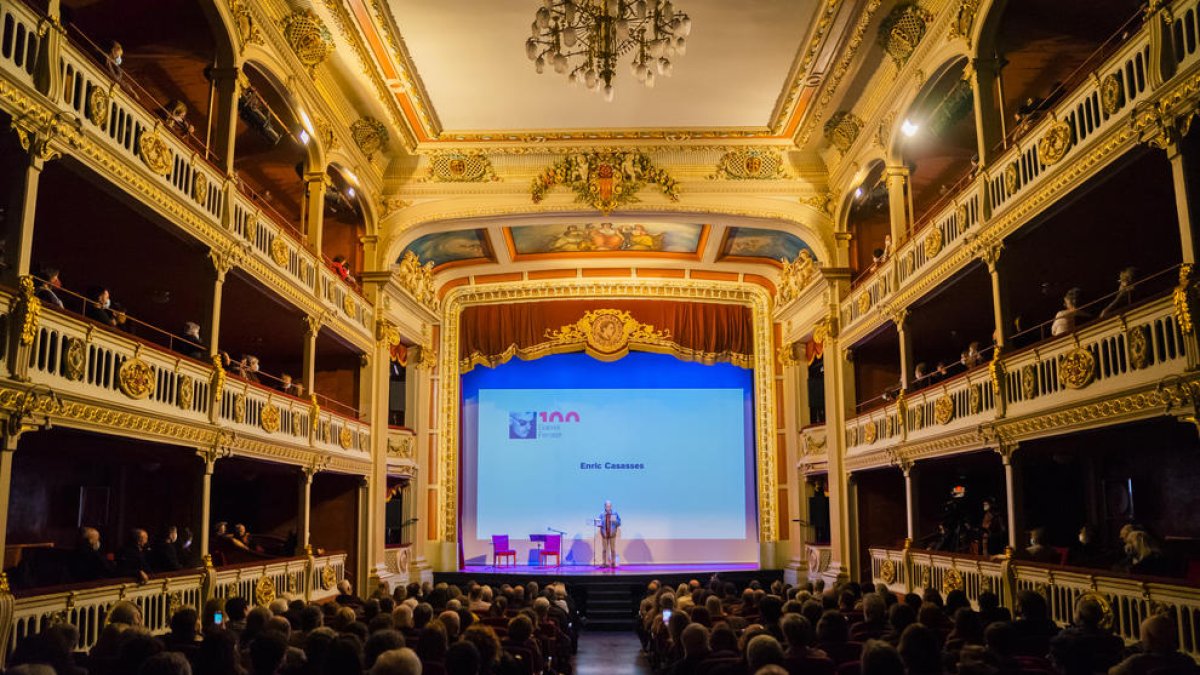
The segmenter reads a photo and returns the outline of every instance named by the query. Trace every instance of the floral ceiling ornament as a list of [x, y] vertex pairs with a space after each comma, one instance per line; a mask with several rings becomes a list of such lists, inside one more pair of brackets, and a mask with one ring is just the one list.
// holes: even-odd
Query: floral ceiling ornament
[[656, 184], [671, 201], [678, 201], [678, 182], [664, 170], [657, 167], [648, 156], [639, 152], [592, 152], [594, 153], [568, 155], [549, 167], [533, 180], [531, 194], [533, 203], [540, 203], [551, 188], [562, 183], [577, 193], [576, 201], [588, 204], [606, 216], [619, 206], [640, 201], [635, 194], [648, 183]]
[[753, 148], [743, 148], [726, 152], [718, 162], [715, 173], [707, 177], [711, 180], [720, 179], [741, 180], [785, 179], [789, 177], [784, 168], [782, 153], [778, 151]]
[[878, 41], [898, 68], [903, 66], [912, 55], [925, 35], [934, 16], [915, 2], [906, 2], [896, 6], [881, 22]]
[[282, 20], [282, 29], [285, 38], [302, 64], [308, 69], [310, 76], [315, 77], [316, 69], [333, 51], [335, 47], [333, 35], [317, 14], [310, 9], [295, 11]]
[[350, 125], [351, 135], [355, 143], [370, 160], [375, 153], [386, 148], [389, 139], [387, 129], [383, 123], [372, 117], [362, 117]]
[[495, 182], [501, 180], [494, 170], [491, 160], [485, 155], [477, 153], [448, 152], [450, 153], [434, 153], [429, 158], [429, 166], [427, 176], [420, 182]]
[[848, 111], [838, 111], [831, 116], [824, 126], [824, 136], [843, 156], [848, 151], [857, 138], [863, 126], [863, 122], [859, 117]]

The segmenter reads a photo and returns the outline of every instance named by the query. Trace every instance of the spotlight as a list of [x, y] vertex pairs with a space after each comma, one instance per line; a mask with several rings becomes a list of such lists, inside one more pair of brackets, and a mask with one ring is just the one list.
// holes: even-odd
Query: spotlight
[[298, 137], [302, 144], [307, 145], [309, 142], [311, 137], [307, 131], [303, 129], [301, 129], [298, 134]]
[[353, 187], [349, 187], [346, 192], [348, 197], [352, 199], [356, 197], [356, 192], [354, 188]]
[[901, 131], [906, 137], [913, 137], [918, 133], [920, 126], [908, 119], [905, 119], [902, 124]]
[[857, 187], [854, 193], [854, 198], [861, 200], [864, 194], [864, 191], [862, 187]]

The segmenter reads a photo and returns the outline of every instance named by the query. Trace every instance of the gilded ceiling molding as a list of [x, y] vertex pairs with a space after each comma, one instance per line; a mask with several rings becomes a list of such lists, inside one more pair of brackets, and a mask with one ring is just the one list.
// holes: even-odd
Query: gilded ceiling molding
[[715, 172], [708, 177], [711, 180], [723, 179], [730, 180], [752, 180], [787, 179], [792, 178], [785, 169], [782, 152], [751, 147], [728, 150], [719, 160]]
[[648, 156], [640, 152], [607, 152], [599, 153], [571, 155], [555, 163], [534, 179], [531, 189], [532, 200], [536, 204], [542, 201], [549, 190], [559, 184], [569, 186], [577, 195], [576, 202], [588, 204], [606, 216], [619, 206], [640, 201], [635, 194], [648, 183], [657, 185], [671, 201], [679, 201], [678, 183], [664, 170], [657, 167]]
[[473, 305], [574, 298], [603, 299], [655, 299], [728, 303], [748, 306], [752, 309], [754, 332], [754, 356], [756, 463], [760, 539], [764, 542], [775, 542], [778, 518], [776, 460], [776, 426], [774, 402], [775, 366], [770, 296], [764, 288], [753, 284], [694, 280], [603, 280], [563, 279], [559, 280], [462, 286], [451, 290], [444, 300], [441, 337], [441, 351], [438, 369], [441, 388], [438, 406], [439, 421], [437, 445], [440, 480], [438, 512], [441, 516], [439, 540], [450, 542], [457, 541], [459, 414], [460, 380], [458, 373], [459, 319], [464, 308]]
[[429, 165], [427, 175], [419, 182], [497, 182], [501, 180], [494, 170], [491, 160], [484, 154], [477, 152], [434, 152], [428, 158]]
[[281, 20], [281, 29], [286, 40], [299, 60], [308, 70], [310, 76], [315, 78], [317, 67], [323, 63], [336, 47], [332, 33], [316, 13], [311, 10], [298, 10]]
[[802, 146], [806, 145], [826, 106], [830, 103], [863, 41], [874, 14], [882, 4], [882, 0], [869, 0], [859, 17], [850, 39], [842, 53], [842, 57], [824, 82], [821, 92], [808, 117], [808, 121], [800, 132], [797, 145]]
[[893, 9], [883, 20], [879, 28], [879, 44], [892, 59], [898, 69], [906, 64], [914, 53], [927, 32], [929, 24], [933, 21], [933, 15], [914, 1], [896, 5]]
[[793, 69], [794, 75], [778, 108], [778, 112], [771, 124], [772, 133], [780, 135], [794, 112], [799, 94], [804, 87], [809, 85], [807, 74], [813, 62], [825, 43], [824, 39], [833, 22], [842, 0], [824, 0], [823, 6], [815, 23], [813, 34], [805, 48], [798, 67]]

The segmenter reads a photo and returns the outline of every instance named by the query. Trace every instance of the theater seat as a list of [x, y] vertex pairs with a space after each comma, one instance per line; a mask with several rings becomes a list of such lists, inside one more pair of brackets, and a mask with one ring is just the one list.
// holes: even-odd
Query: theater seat
[[791, 675], [833, 675], [837, 671], [837, 667], [831, 659], [825, 658], [800, 658], [790, 657], [785, 660], [784, 666]]

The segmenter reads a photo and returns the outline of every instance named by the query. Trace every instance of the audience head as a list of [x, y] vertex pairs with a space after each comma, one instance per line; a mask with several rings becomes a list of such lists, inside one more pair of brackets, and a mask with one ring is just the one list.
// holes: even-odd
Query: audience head
[[1040, 594], [1032, 590], [1024, 590], [1017, 593], [1017, 611], [1022, 619], [1033, 620], [1045, 620], [1047, 617], [1047, 607], [1045, 598]]
[[814, 630], [808, 619], [799, 614], [786, 614], [780, 622], [780, 627], [788, 646], [789, 650], [796, 651], [812, 645], [814, 641]]
[[941, 649], [938, 637], [932, 629], [919, 623], [908, 626], [901, 635], [898, 650], [905, 665], [908, 675], [940, 675], [942, 668], [940, 657]]
[[843, 614], [835, 610], [830, 610], [823, 613], [817, 625], [816, 631], [818, 642], [822, 644], [839, 644], [848, 641], [848, 628], [847, 621]]
[[1140, 638], [1141, 644], [1145, 651], [1152, 654], [1164, 654], [1176, 651], [1178, 646], [1176, 632], [1174, 623], [1168, 615], [1158, 614], [1144, 620], [1140, 627]]
[[860, 665], [861, 675], [905, 675], [905, 665], [897, 649], [883, 640], [868, 640], [864, 646], [860, 659]]
[[709, 630], [702, 625], [693, 623], [687, 626], [682, 632], [680, 640], [684, 653], [685, 657], [702, 657], [709, 652]]
[[113, 623], [120, 623], [132, 626], [142, 626], [142, 614], [139, 608], [131, 602], [127, 601], [118, 601], [109, 609], [108, 618], [108, 622]]
[[190, 663], [182, 653], [174, 652], [163, 652], [149, 657], [140, 667], [137, 671], [137, 675], [192, 675], [192, 669]]
[[727, 652], [738, 652], [737, 636], [734, 630], [726, 623], [722, 622], [713, 627], [710, 633], [709, 640], [709, 647], [711, 651], [716, 652], [720, 651]]
[[917, 618], [917, 612], [910, 606], [904, 603], [897, 602], [889, 609], [888, 616], [888, 620], [895, 634], [901, 634], [904, 629], [916, 622]]
[[1010, 622], [993, 622], [985, 631], [985, 642], [987, 649], [1000, 658], [1009, 658], [1014, 654], [1017, 644], [1017, 633]]
[[370, 675], [420, 675], [422, 671], [422, 665], [415, 651], [406, 648], [389, 651], [381, 654], [370, 671]]
[[447, 634], [443, 625], [438, 621], [431, 621], [421, 632], [418, 638], [416, 650], [422, 661], [440, 661], [444, 658], [448, 645]]
[[372, 633], [363, 646], [363, 666], [368, 669], [372, 668], [380, 655], [386, 652], [406, 647], [404, 636], [398, 631], [387, 629]]
[[876, 593], [870, 593], [863, 596], [862, 610], [865, 620], [869, 622], [881, 623], [886, 620], [887, 605], [883, 596]]
[[478, 650], [473, 643], [465, 641], [458, 641], [449, 647], [446, 654], [444, 664], [447, 675], [476, 675], [480, 672], [481, 658]]
[[746, 652], [746, 661], [750, 672], [757, 672], [760, 668], [772, 664], [781, 666], [784, 662], [784, 653], [781, 645], [773, 636], [762, 634], [752, 638], [747, 645]]

